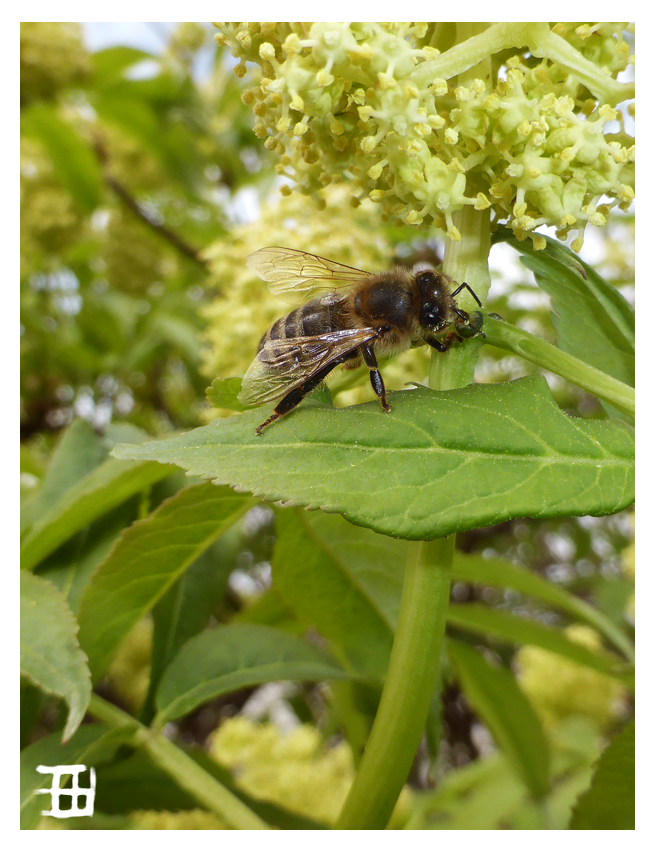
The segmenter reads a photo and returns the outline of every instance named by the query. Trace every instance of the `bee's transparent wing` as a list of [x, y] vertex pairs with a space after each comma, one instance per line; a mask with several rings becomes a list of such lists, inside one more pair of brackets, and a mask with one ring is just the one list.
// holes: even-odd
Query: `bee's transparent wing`
[[370, 275], [366, 272], [301, 251], [282, 247], [268, 247], [259, 250], [250, 255], [247, 260], [248, 267], [259, 277], [268, 282], [270, 291], [290, 303], [296, 303], [324, 292], [330, 292], [366, 280]]
[[372, 328], [332, 331], [323, 335], [269, 340], [263, 346], [245, 374], [238, 400], [245, 405], [269, 403], [280, 399], [325, 367], [376, 337], [379, 330]]

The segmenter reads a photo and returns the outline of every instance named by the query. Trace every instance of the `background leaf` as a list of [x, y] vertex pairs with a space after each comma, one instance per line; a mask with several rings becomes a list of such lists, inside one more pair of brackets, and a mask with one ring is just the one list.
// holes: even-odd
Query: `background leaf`
[[542, 251], [535, 251], [531, 240], [519, 241], [503, 229], [493, 241], [506, 241], [521, 254], [521, 262], [534, 273], [538, 285], [550, 296], [553, 312], [553, 324], [558, 334], [558, 347], [630, 386], [634, 386], [634, 310], [618, 290], [602, 278], [595, 270], [557, 240], [545, 236], [546, 248]]
[[166, 501], [150, 516], [135, 523], [125, 531], [93, 577], [82, 598], [79, 617], [80, 627], [80, 642], [87, 654], [92, 672], [97, 677], [104, 672], [121, 640], [138, 620], [151, 609], [173, 583], [203, 552], [253, 504], [252, 500], [225, 488], [217, 488], [209, 483], [185, 489]]
[[567, 418], [553, 402], [544, 378], [528, 378], [504, 384], [473, 386], [441, 393], [422, 388], [393, 394], [394, 411], [384, 416], [373, 403], [342, 409], [307, 404], [257, 437], [253, 428], [265, 415], [251, 412], [221, 420], [184, 435], [138, 447], [116, 446], [115, 456], [173, 462], [193, 473], [260, 494], [271, 500], [340, 512], [350, 521], [389, 535], [414, 539], [428, 539], [521, 516], [602, 515], [627, 507], [633, 500], [633, 433], [623, 425]]
[[21, 829], [35, 829], [41, 819], [41, 811], [49, 809], [49, 796], [37, 794], [37, 789], [52, 785], [52, 775], [38, 773], [35, 768], [39, 765], [49, 766], [83, 764], [90, 766], [111, 758], [115, 753], [119, 746], [131, 737], [132, 733], [127, 730], [109, 730], [98, 724], [88, 724], [79, 728], [71, 740], [65, 744], [61, 743], [60, 733], [55, 733], [40, 739], [24, 749], [21, 753], [20, 764], [20, 819]]
[[233, 526], [194, 561], [153, 608], [154, 629], [149, 688], [143, 718], [153, 716], [153, 699], [165, 669], [184, 643], [207, 626], [227, 588], [228, 582], [239, 548], [239, 535], [233, 536]]
[[24, 132], [37, 137], [43, 145], [51, 159], [58, 177], [71, 194], [81, 209], [91, 213], [100, 203], [103, 182], [97, 158], [89, 145], [77, 132], [73, 125], [60, 118], [56, 108], [46, 103], [38, 103], [23, 111], [21, 117], [21, 122]]
[[21, 674], [27, 676], [31, 682], [46, 692], [62, 697], [70, 709], [63, 735], [64, 740], [69, 739], [81, 723], [90, 699], [91, 691], [90, 675], [84, 654], [81, 650], [77, 638], [78, 626], [63, 596], [48, 581], [21, 570]]
[[547, 604], [553, 608], [565, 611], [575, 618], [588, 623], [596, 628], [626, 655], [629, 660], [633, 660], [633, 646], [623, 632], [607, 617], [595, 608], [556, 584], [543, 578], [535, 572], [524, 568], [508, 560], [494, 557], [489, 558], [479, 555], [472, 555], [456, 552], [452, 576], [453, 580], [480, 584], [493, 587], [510, 588]]
[[627, 669], [623, 670], [623, 665], [615, 666], [606, 655], [596, 653], [586, 647], [567, 638], [559, 630], [533, 620], [502, 611], [478, 603], [450, 604], [447, 618], [450, 624], [468, 631], [518, 645], [535, 645], [604, 674], [616, 678], [633, 687], [633, 676]]
[[633, 830], [635, 826], [635, 724], [632, 720], [625, 728], [611, 743], [598, 761], [591, 787], [579, 800], [574, 811], [570, 826], [571, 829], [588, 830]]
[[[331, 642], [332, 650], [346, 669], [365, 677], [380, 680], [385, 674], [393, 640], [394, 623], [382, 606], [385, 599], [372, 582], [366, 584], [358, 577], [373, 560], [373, 549], [366, 550], [360, 544], [349, 547], [356, 530], [349, 536], [346, 522], [336, 517], [282, 509], [277, 516], [277, 539], [273, 556], [274, 587], [303, 624], [313, 626]], [[390, 602], [393, 609], [398, 600], [392, 596]], [[403, 577], [399, 571], [399, 583]]]
[[265, 682], [282, 680], [311, 681], [346, 677], [346, 673], [321, 651], [303, 639], [269, 627], [239, 623], [205, 631], [190, 640], [184, 645], [166, 671], [157, 693], [156, 703], [159, 711], [155, 721], [159, 726], [191, 711], [203, 702], [236, 689]]
[[130, 497], [170, 474], [172, 470], [159, 465], [146, 462], [127, 464], [109, 458], [91, 471], [67, 490], [64, 497], [34, 523], [21, 548], [21, 566], [25, 569], [31, 569], [74, 534], [105, 513], [126, 501]]
[[540, 799], [547, 793], [550, 782], [550, 755], [548, 746], [540, 721], [526, 696], [518, 686], [511, 672], [505, 668], [489, 664], [475, 649], [462, 643], [449, 640], [448, 649], [466, 696], [473, 707], [486, 723], [496, 741], [522, 777], [535, 799]]

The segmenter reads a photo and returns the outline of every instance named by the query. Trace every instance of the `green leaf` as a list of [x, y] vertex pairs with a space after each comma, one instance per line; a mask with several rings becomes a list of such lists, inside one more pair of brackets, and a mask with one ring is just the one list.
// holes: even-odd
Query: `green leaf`
[[157, 727], [188, 713], [202, 703], [219, 695], [244, 687], [277, 680], [314, 681], [336, 678], [345, 678], [347, 674], [321, 651], [302, 639], [270, 627], [250, 624], [239, 623], [205, 631], [191, 639], [184, 645], [166, 671], [157, 693], [156, 702], [159, 712], [155, 719]]
[[241, 412], [247, 409], [238, 399], [238, 394], [240, 393], [242, 385], [242, 377], [229, 377], [225, 378], [216, 378], [211, 385], [206, 391], [206, 396], [210, 404], [214, 407]]
[[21, 570], [21, 673], [41, 689], [62, 698], [69, 707], [68, 719], [63, 734], [64, 741], [70, 738], [81, 723], [90, 699], [91, 690], [90, 675], [84, 654], [81, 650], [77, 638], [78, 626], [62, 594], [47, 581]]
[[457, 641], [448, 641], [448, 650], [458, 674], [464, 693], [473, 707], [486, 723], [496, 741], [523, 779], [535, 799], [540, 799], [547, 793], [550, 783], [550, 752], [541, 724], [528, 699], [518, 686], [511, 672], [507, 669], [489, 664], [475, 649]]
[[[50, 796], [38, 794], [38, 789], [52, 786], [52, 774], [40, 774], [36, 769], [39, 765], [50, 766], [82, 764], [90, 766], [109, 759], [114, 755], [119, 746], [131, 737], [131, 733], [123, 729], [107, 731], [105, 727], [98, 724], [88, 724], [79, 728], [72, 739], [66, 744], [61, 743], [60, 733], [54, 733], [41, 739], [27, 747], [21, 752], [20, 773], [20, 819], [21, 829], [36, 829], [41, 817], [41, 812], [50, 808]], [[82, 783], [88, 777], [82, 777]]]
[[136, 447], [118, 446], [113, 453], [119, 457], [173, 462], [195, 474], [259, 494], [270, 500], [341, 513], [352, 522], [389, 535], [411, 539], [429, 539], [522, 516], [603, 515], [623, 509], [633, 502], [633, 432], [623, 424], [570, 419], [555, 405], [544, 378], [534, 377], [497, 385], [481, 384], [441, 393], [423, 388], [391, 394], [394, 411], [384, 415], [375, 402], [338, 410], [308, 402], [257, 437], [255, 429], [267, 412], [247, 412], [173, 438]]
[[60, 500], [42, 515], [35, 523], [23, 542], [21, 550], [21, 566], [25, 569], [31, 569], [76, 533], [104, 514], [126, 501], [130, 497], [170, 474], [172, 470], [150, 462], [125, 463], [109, 458], [71, 486]]
[[388, 600], [385, 582], [364, 581], [373, 574], [375, 554], [385, 538], [364, 531], [365, 539], [360, 540], [360, 530], [350, 526], [340, 518], [294, 510], [280, 510], [277, 516], [276, 543], [273, 556], [274, 586], [285, 602], [302, 622], [315, 628], [331, 642], [333, 651], [346, 669], [366, 678], [378, 680], [384, 678], [391, 649], [402, 574], [399, 569], [397, 594], [389, 594], [390, 615], [383, 607]]
[[591, 787], [579, 800], [573, 813], [570, 828], [582, 830], [633, 830], [635, 826], [635, 725], [633, 719], [611, 743], [598, 761]]
[[209, 484], [201, 484], [186, 489], [167, 500], [150, 516], [135, 523], [125, 531], [93, 577], [82, 597], [79, 616], [81, 644], [88, 656], [91, 669], [96, 678], [104, 672], [120, 642], [136, 622], [153, 607], [181, 574], [229, 527], [253, 505], [253, 501], [226, 488], [217, 488]]
[[629, 660], [633, 661], [633, 647], [624, 633], [614, 625], [610, 619], [587, 603], [569, 593], [558, 585], [544, 579], [532, 571], [506, 560], [496, 557], [488, 558], [478, 555], [468, 555], [456, 551], [452, 576], [453, 580], [503, 588], [509, 588], [539, 600], [597, 628], [623, 652]]
[[153, 608], [154, 632], [149, 686], [145, 711], [148, 717], [153, 710], [152, 700], [165, 669], [184, 643], [207, 626], [226, 590], [229, 577], [234, 565], [235, 555], [232, 551], [241, 540], [238, 534], [232, 543], [229, 539], [235, 529], [231, 528], [206, 550], [179, 578]]
[[37, 574], [46, 579], [61, 591], [74, 614], [78, 613], [81, 597], [96, 568], [105, 558], [122, 530], [137, 518], [139, 498], [135, 496], [117, 508], [104, 515], [67, 541], [37, 566]]
[[24, 132], [38, 138], [45, 148], [52, 162], [58, 177], [71, 194], [80, 207], [86, 212], [92, 212], [99, 204], [101, 200], [103, 181], [97, 158], [87, 142], [81, 137], [70, 123], [61, 119], [55, 107], [44, 103], [38, 103], [21, 112], [21, 124]]
[[558, 347], [630, 386], [634, 386], [634, 311], [624, 297], [592, 268], [561, 243], [546, 236], [546, 248], [542, 251], [535, 251], [529, 238], [521, 242], [502, 231], [494, 241], [505, 240], [520, 253], [522, 263], [533, 272], [539, 286], [550, 296], [553, 310], [553, 323], [558, 335]]
[[520, 645], [535, 645], [604, 674], [620, 680], [629, 686], [633, 686], [633, 676], [621, 665], [616, 668], [606, 655], [596, 653], [584, 646], [565, 637], [559, 630], [532, 620], [490, 608], [478, 603], [450, 604], [448, 615], [449, 624], [480, 635], [492, 637], [500, 641]]
[[31, 503], [28, 522], [21, 514], [21, 532], [36, 519], [56, 504], [70, 487], [104, 460], [108, 455], [111, 446], [97, 434], [85, 420], [77, 420], [68, 427], [59, 441], [53, 453], [40, 489]]
[[121, 78], [125, 70], [142, 61], [156, 59], [153, 55], [142, 50], [123, 45], [119, 45], [95, 52], [91, 56], [94, 71], [93, 82], [96, 88], [103, 88]]

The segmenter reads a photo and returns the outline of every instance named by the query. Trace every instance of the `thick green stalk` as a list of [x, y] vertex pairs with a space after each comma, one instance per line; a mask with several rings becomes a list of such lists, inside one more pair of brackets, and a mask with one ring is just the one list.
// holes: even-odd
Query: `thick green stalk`
[[410, 543], [395, 638], [381, 700], [371, 733], [355, 780], [337, 824], [336, 829], [383, 829], [387, 824], [410, 770], [424, 727], [439, 668], [448, 603], [450, 578], [454, 548], [454, 536], [439, 540]]
[[[387, 825], [397, 799], [409, 773], [421, 737], [439, 672], [447, 612], [450, 581], [455, 545], [455, 535], [442, 539], [411, 544], [408, 557], [394, 642], [378, 712], [354, 782], [337, 824], [337, 829], [381, 829]], [[482, 302], [486, 298], [490, 283], [488, 260], [490, 247], [489, 214], [467, 207], [454, 214], [454, 223], [462, 237], [459, 242], [447, 239], [443, 272], [459, 283], [468, 282]], [[470, 340], [442, 354], [433, 350], [429, 380], [431, 389], [443, 390], [465, 386], [472, 381], [479, 348], [479, 341]], [[488, 57], [476, 67], [461, 75], [458, 82], [477, 77], [490, 79], [490, 61]], [[483, 30], [485, 24], [457, 24], [459, 40], [466, 39]], [[459, 298], [459, 304], [471, 310], [476, 307], [471, 300], [466, 304], [466, 293]]]
[[235, 795], [202, 768], [189, 756], [161, 734], [144, 726], [132, 717], [93, 693], [88, 712], [111, 728], [133, 728], [133, 744], [146, 750], [153, 762], [166, 772], [183, 788], [193, 795], [199, 803], [217, 815], [235, 829], [251, 830], [256, 829], [269, 829], [268, 825], [253, 812]]
[[635, 392], [633, 388], [535, 336], [507, 322], [485, 317], [483, 327], [488, 343], [511, 352], [581, 387], [625, 414], [635, 417]]

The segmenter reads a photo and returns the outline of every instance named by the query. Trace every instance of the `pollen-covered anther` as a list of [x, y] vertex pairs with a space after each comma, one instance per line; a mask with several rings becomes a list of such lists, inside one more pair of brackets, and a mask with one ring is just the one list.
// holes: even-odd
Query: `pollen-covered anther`
[[274, 46], [267, 42], [263, 42], [259, 48], [259, 54], [261, 58], [268, 61], [272, 61], [276, 59], [275, 51]]
[[322, 87], [326, 87], [330, 85], [334, 82], [334, 76], [323, 69], [320, 69], [316, 76], [316, 81], [318, 86]]
[[415, 225], [420, 224], [422, 220], [417, 212], [413, 208], [405, 217], [405, 223], [411, 225]]
[[383, 72], [379, 72], [377, 76], [379, 85], [381, 89], [386, 90], [392, 89], [397, 85], [396, 81], [392, 75]]
[[576, 223], [577, 221], [576, 217], [569, 213], [568, 213], [561, 217], [560, 223], [562, 228], [566, 228], [570, 227]]
[[362, 152], [368, 153], [372, 152], [375, 148], [377, 144], [377, 139], [373, 136], [366, 136], [361, 140], [360, 144], [360, 148]]
[[431, 82], [430, 89], [434, 95], [439, 96], [445, 96], [448, 92], [448, 82], [443, 79], [436, 79]]

